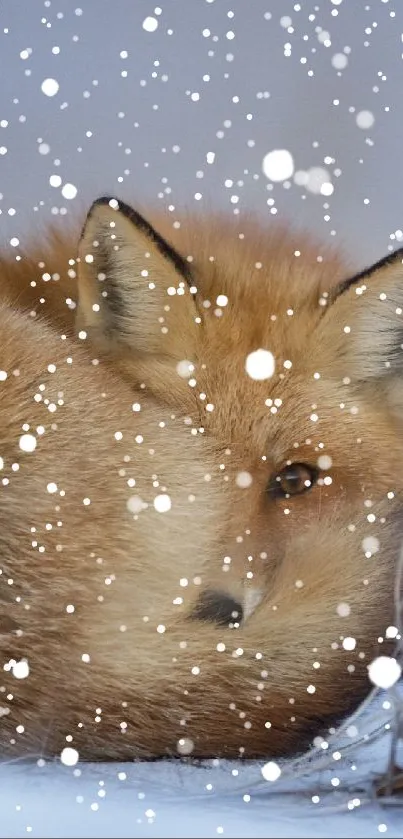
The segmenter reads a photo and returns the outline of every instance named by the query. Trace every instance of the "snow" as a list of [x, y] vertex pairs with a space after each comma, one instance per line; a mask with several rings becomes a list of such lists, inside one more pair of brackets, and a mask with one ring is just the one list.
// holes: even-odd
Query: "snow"
[[58, 92], [59, 88], [59, 83], [55, 79], [51, 78], [46, 78], [41, 85], [41, 89], [44, 94], [49, 97], [53, 97]]
[[348, 57], [343, 53], [337, 53], [333, 55], [331, 61], [332, 65], [335, 69], [340, 70], [345, 69], [348, 64]]
[[78, 191], [76, 186], [70, 183], [65, 183], [62, 188], [61, 192], [64, 198], [68, 200], [73, 200], [76, 196]]
[[[3, 763], [0, 769], [0, 839], [14, 839], [31, 835], [45, 839], [135, 837], [227, 837], [356, 837], [378, 837], [382, 832], [393, 838], [402, 837], [403, 817], [401, 807], [372, 795], [372, 780], [385, 771], [390, 745], [390, 734], [385, 728], [390, 722], [390, 705], [382, 692], [344, 728], [326, 748], [319, 746], [309, 755], [292, 761], [235, 763], [210, 761], [197, 766], [186, 759], [148, 763], [109, 763], [64, 765], [60, 760]], [[184, 737], [183, 749], [191, 748]], [[69, 746], [64, 752], [74, 752]]]
[[374, 536], [366, 536], [362, 541], [362, 545], [365, 555], [369, 558], [375, 553], [379, 551], [379, 539]]
[[137, 495], [132, 495], [134, 496], [129, 497], [127, 501], [127, 507], [128, 511], [135, 515], [142, 511], [146, 506], [141, 497]]
[[379, 656], [372, 661], [368, 667], [368, 674], [370, 679], [373, 684], [382, 688], [387, 689], [393, 686], [399, 679], [401, 675], [401, 666], [395, 658], [387, 656]]
[[79, 754], [77, 750], [71, 747], [65, 747], [62, 751], [60, 757], [61, 762], [66, 766], [72, 766], [76, 765], [79, 759]]
[[158, 25], [158, 20], [151, 16], [147, 16], [144, 20], [142, 25], [144, 30], [148, 32], [153, 32], [157, 29]]
[[154, 499], [154, 507], [156, 511], [161, 513], [168, 512], [171, 508], [171, 500], [169, 495], [165, 493], [157, 495]]
[[356, 118], [356, 122], [358, 127], [365, 130], [371, 128], [374, 124], [375, 120], [374, 116], [372, 112], [367, 110], [363, 110], [358, 112]]
[[275, 761], [270, 761], [262, 767], [261, 771], [264, 779], [270, 782], [276, 782], [281, 775], [281, 769]]
[[252, 379], [260, 381], [270, 378], [273, 376], [275, 368], [275, 362], [273, 354], [269, 351], [264, 349], [258, 349], [248, 354], [246, 358], [245, 367], [247, 373]]
[[181, 378], [189, 378], [194, 371], [194, 367], [193, 363], [185, 359], [178, 362], [176, 366], [176, 370], [178, 374]]
[[246, 471], [239, 471], [236, 476], [235, 481], [238, 487], [242, 488], [246, 488], [250, 487], [253, 481], [252, 475]]
[[18, 679], [24, 679], [28, 677], [29, 673], [29, 666], [27, 661], [24, 659], [18, 662], [14, 662], [11, 664], [13, 676]]
[[263, 172], [267, 178], [274, 182], [279, 182], [284, 181], [291, 177], [294, 171], [294, 162], [291, 153], [285, 149], [276, 149], [269, 152], [264, 157], [262, 165]]
[[19, 446], [22, 451], [28, 452], [32, 452], [35, 450], [37, 442], [35, 437], [31, 434], [23, 434], [19, 440]]

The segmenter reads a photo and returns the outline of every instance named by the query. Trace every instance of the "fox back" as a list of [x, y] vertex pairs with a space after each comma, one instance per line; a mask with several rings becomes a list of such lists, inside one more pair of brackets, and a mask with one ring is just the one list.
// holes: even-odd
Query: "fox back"
[[368, 666], [375, 656], [392, 652], [385, 630], [393, 621], [393, 590], [402, 534], [403, 445], [402, 335], [403, 285], [402, 255], [398, 252], [351, 279], [342, 261], [284, 230], [270, 232], [252, 220], [187, 219], [177, 229], [164, 217], [153, 225], [122, 203], [105, 197], [91, 207], [80, 240], [57, 237], [15, 262], [5, 258], [0, 265], [0, 515], [1, 753], [6, 754], [58, 754], [68, 744], [86, 759], [128, 759], [176, 755], [244, 757], [280, 756], [300, 751], [355, 707], [370, 689]]

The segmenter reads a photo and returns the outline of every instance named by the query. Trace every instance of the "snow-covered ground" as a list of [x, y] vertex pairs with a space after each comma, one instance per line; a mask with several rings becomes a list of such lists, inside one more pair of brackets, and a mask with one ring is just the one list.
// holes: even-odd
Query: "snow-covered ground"
[[170, 762], [63, 766], [60, 761], [4, 764], [0, 770], [0, 837], [86, 837], [350, 837], [403, 836], [403, 802], [376, 799], [372, 791], [374, 778], [385, 771], [389, 754], [392, 711], [390, 698], [382, 691], [365, 711], [346, 723], [326, 750], [319, 746], [308, 756], [296, 761], [283, 763], [280, 779], [272, 783], [264, 780], [261, 770], [262, 764], [237, 764], [217, 761], [199, 766], [174, 761]]

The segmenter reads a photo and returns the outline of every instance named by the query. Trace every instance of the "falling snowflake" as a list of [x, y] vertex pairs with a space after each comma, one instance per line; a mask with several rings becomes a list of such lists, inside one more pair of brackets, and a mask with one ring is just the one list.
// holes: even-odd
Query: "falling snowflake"
[[368, 558], [379, 551], [380, 544], [379, 539], [375, 536], [368, 536], [363, 538], [362, 543], [362, 547], [366, 557]]
[[37, 441], [33, 434], [23, 434], [19, 440], [19, 446], [21, 450], [28, 453], [32, 453], [36, 449]]
[[267, 178], [274, 182], [279, 182], [287, 180], [293, 175], [294, 169], [294, 163], [292, 155], [288, 150], [282, 149], [276, 149], [266, 154], [262, 163], [262, 169]]
[[29, 667], [28, 661], [24, 659], [13, 663], [12, 666], [12, 671], [13, 675], [16, 679], [20, 680], [24, 679], [28, 677], [30, 672]]
[[157, 512], [161, 513], [168, 512], [171, 508], [171, 500], [169, 495], [163, 493], [158, 495], [154, 499], [154, 507]]
[[389, 689], [399, 680], [402, 670], [400, 665], [395, 658], [387, 656], [380, 656], [373, 660], [369, 666], [368, 664], [368, 673], [370, 681], [375, 685], [384, 689]]
[[238, 487], [242, 488], [246, 488], [250, 487], [253, 481], [252, 477], [250, 473], [246, 471], [239, 471], [236, 476], [235, 481]]
[[276, 762], [270, 761], [261, 768], [261, 772], [265, 780], [270, 782], [274, 782], [278, 780], [281, 774], [281, 769]]
[[320, 455], [317, 460], [317, 465], [320, 470], [325, 471], [329, 470], [332, 466], [332, 458], [328, 455]]
[[273, 355], [270, 351], [263, 349], [259, 349], [248, 354], [245, 364], [245, 368], [247, 373], [252, 379], [261, 381], [272, 377], [275, 370], [275, 360]]
[[177, 743], [177, 749], [178, 753], [184, 756], [190, 755], [194, 749], [194, 743], [189, 737], [185, 737], [179, 739]]
[[368, 130], [373, 126], [375, 122], [375, 118], [372, 112], [367, 110], [363, 110], [358, 112], [356, 116], [356, 123], [358, 127], [364, 130]]
[[332, 56], [331, 62], [333, 67], [337, 70], [342, 70], [346, 68], [348, 64], [348, 57], [343, 53], [337, 53]]
[[132, 495], [127, 501], [126, 505], [129, 512], [135, 515], [141, 512], [147, 505], [143, 501], [140, 496], [136, 495]]
[[76, 765], [79, 759], [79, 754], [77, 750], [71, 747], [64, 747], [60, 755], [61, 764], [62, 762], [66, 766], [70, 767]]
[[46, 78], [41, 85], [41, 89], [44, 94], [49, 97], [52, 97], [56, 95], [59, 89], [59, 83], [55, 79], [51, 78]]
[[155, 32], [158, 26], [158, 22], [157, 18], [151, 16], [147, 16], [144, 20], [142, 25], [144, 30], [148, 32]]
[[62, 188], [61, 192], [64, 198], [68, 199], [69, 200], [74, 199], [76, 196], [78, 191], [76, 186], [70, 183], [65, 183]]
[[194, 365], [191, 361], [183, 360], [178, 362], [176, 366], [176, 370], [178, 374], [181, 378], [190, 378], [190, 377], [194, 371]]

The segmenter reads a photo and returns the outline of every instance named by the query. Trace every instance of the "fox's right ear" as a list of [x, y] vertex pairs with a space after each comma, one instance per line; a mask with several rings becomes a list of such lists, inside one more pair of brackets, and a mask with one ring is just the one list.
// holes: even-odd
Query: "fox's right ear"
[[115, 356], [129, 355], [133, 359], [149, 355], [172, 360], [191, 359], [197, 331], [197, 313], [191, 287], [192, 281], [189, 265], [154, 229], [143, 217], [122, 202], [112, 198], [101, 198], [92, 205], [86, 220], [79, 245], [78, 282], [78, 328], [85, 331], [94, 346]]
[[[330, 293], [327, 308], [324, 313], [320, 327], [323, 331], [323, 344], [328, 346], [333, 355], [332, 365], [337, 367], [341, 375], [347, 376], [356, 381], [372, 381], [382, 379], [386, 383], [391, 376], [403, 378], [403, 248], [391, 254], [367, 269], [334, 287]], [[333, 341], [327, 340], [330, 334]]]

